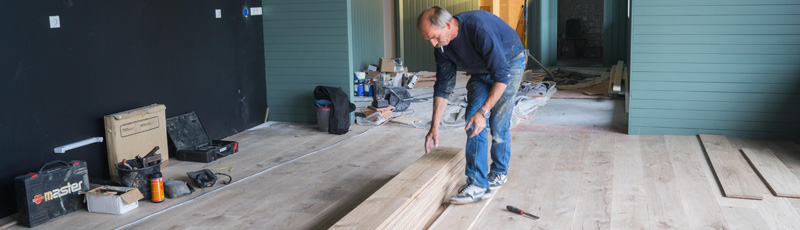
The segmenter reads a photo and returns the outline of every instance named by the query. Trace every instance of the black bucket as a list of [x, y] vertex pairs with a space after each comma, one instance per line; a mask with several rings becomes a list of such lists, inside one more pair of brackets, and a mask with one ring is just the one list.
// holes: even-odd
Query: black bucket
[[128, 161], [128, 164], [138, 169], [129, 169], [122, 167], [122, 163], [115, 164], [115, 168], [117, 169], [119, 175], [120, 181], [124, 186], [129, 187], [133, 187], [138, 188], [144, 197], [140, 200], [150, 200], [152, 196], [151, 190], [151, 186], [149, 180], [152, 175], [160, 171], [161, 162], [155, 165], [143, 168], [139, 168], [137, 161]]

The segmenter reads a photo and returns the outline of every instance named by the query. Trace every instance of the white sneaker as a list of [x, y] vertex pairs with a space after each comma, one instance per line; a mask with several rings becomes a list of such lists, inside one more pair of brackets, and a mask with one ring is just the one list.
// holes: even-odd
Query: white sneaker
[[463, 204], [475, 202], [485, 199], [491, 198], [492, 194], [490, 189], [486, 188], [482, 188], [476, 185], [472, 184], [466, 184], [460, 188], [458, 195], [452, 196], [450, 200], [451, 204]]
[[507, 179], [506, 175], [496, 175], [490, 174], [488, 177], [490, 188], [491, 191], [494, 191], [500, 188], [507, 180]]

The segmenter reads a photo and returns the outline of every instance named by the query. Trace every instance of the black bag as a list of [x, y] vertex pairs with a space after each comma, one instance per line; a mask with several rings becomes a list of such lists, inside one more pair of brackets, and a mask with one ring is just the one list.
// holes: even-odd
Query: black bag
[[343, 134], [348, 133], [350, 124], [349, 119], [349, 114], [355, 110], [355, 105], [349, 101], [348, 96], [340, 87], [317, 86], [314, 91], [314, 95], [317, 100], [322, 99], [326, 99], [332, 102], [330, 116], [328, 133]]
[[[43, 165], [37, 173], [31, 173], [15, 177], [15, 186], [18, 210], [18, 224], [29, 227], [33, 227], [46, 222], [50, 220], [76, 210], [85, 208], [84, 198], [82, 194], [89, 190], [89, 185], [88, 172], [86, 162], [82, 161], [73, 161], [69, 162], [59, 161], [52, 161]], [[50, 165], [57, 165], [59, 166], [46, 169]]]

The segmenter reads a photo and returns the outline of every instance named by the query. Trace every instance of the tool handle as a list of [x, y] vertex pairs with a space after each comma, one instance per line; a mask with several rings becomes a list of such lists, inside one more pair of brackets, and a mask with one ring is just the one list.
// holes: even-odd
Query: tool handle
[[67, 162], [59, 160], [53, 160], [55, 161], [51, 161], [44, 164], [43, 165], [39, 170], [39, 171], [37, 172], [41, 174], [47, 167], [48, 166], [56, 164], [60, 164], [65, 166], [69, 166], [69, 164]]
[[161, 149], [160, 148], [159, 146], [155, 146], [149, 153], [144, 156], [147, 157], [151, 156], [155, 154], [157, 150]]
[[524, 214], [524, 211], [520, 209], [510, 205], [507, 205], [506, 209], [517, 214], [522, 214], [520, 215]]
[[525, 212], [525, 211], [510, 205], [507, 205], [506, 209], [517, 214], [528, 216], [535, 219], [539, 219], [539, 217], [535, 215], [528, 213]]

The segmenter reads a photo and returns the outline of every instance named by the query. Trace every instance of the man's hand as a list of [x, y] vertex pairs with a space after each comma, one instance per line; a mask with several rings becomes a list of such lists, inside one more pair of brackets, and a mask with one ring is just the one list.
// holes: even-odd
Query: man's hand
[[431, 128], [426, 136], [425, 147], [425, 153], [427, 154], [431, 151], [432, 147], [438, 147], [438, 129]]
[[465, 130], [469, 130], [471, 126], [473, 129], [472, 133], [469, 135], [469, 139], [475, 136], [481, 132], [486, 126], [486, 119], [481, 112], [476, 112], [470, 119], [467, 124], [465, 128]]

